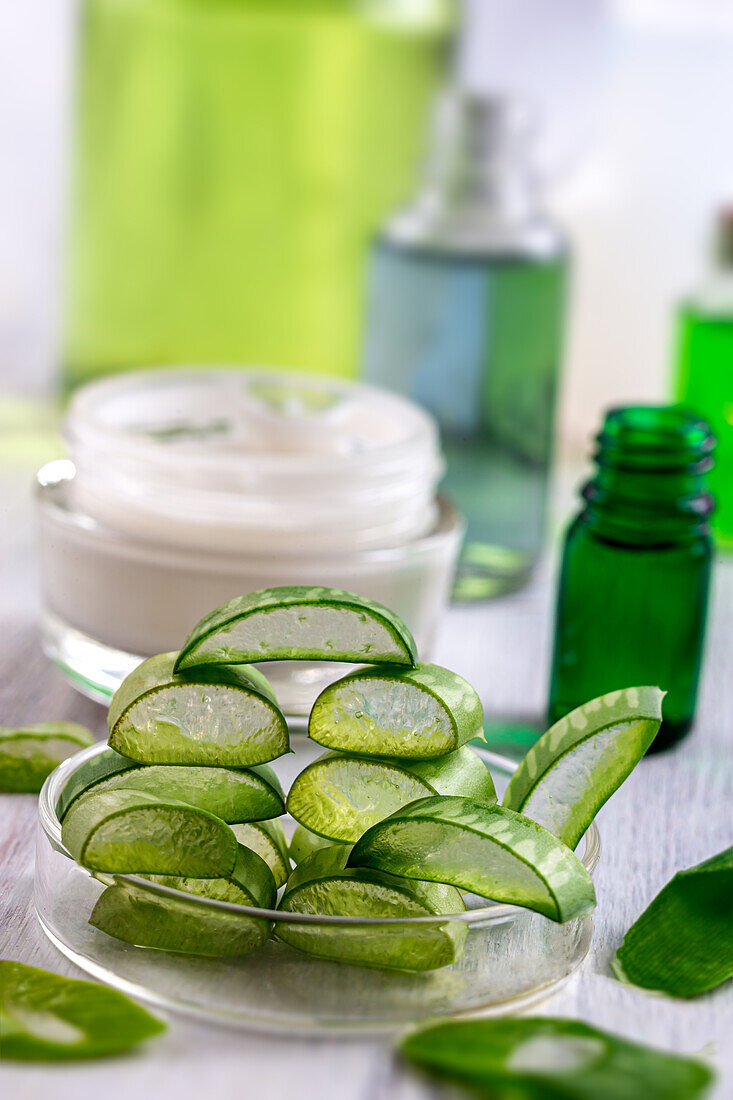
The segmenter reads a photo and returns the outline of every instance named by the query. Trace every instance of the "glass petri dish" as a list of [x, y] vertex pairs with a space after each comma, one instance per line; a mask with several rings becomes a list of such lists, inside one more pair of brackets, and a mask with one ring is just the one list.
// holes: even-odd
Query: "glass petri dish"
[[[46, 781], [39, 798], [35, 874], [35, 908], [44, 933], [65, 956], [93, 977], [157, 1007], [184, 1012], [206, 1020], [268, 1032], [347, 1035], [364, 1032], [392, 1033], [418, 1021], [471, 1014], [502, 1015], [526, 1008], [549, 995], [570, 977], [589, 951], [593, 919], [585, 916], [560, 925], [526, 909], [467, 896], [468, 911], [452, 916], [379, 919], [294, 914], [218, 902], [181, 893], [134, 876], [106, 875], [98, 878], [75, 862], [61, 844], [61, 829], [56, 807], [61, 793], [77, 769], [106, 746], [99, 743], [64, 762]], [[260, 950], [244, 956], [219, 959], [194, 957], [135, 946], [117, 940], [88, 924], [88, 917], [107, 884], [129, 884], [163, 905], [167, 897], [189, 907], [191, 919], [211, 919], [216, 913], [270, 921], [274, 933]], [[299, 951], [276, 938], [281, 922], [349, 936], [399, 935], [422, 924], [443, 928], [455, 920], [468, 928], [462, 956], [451, 966], [418, 973], [381, 970], [322, 959]], [[295, 752], [272, 764], [286, 789], [303, 766], [320, 753], [318, 746], [296, 737]], [[515, 766], [510, 760], [484, 750], [476, 749], [494, 777], [500, 797]], [[600, 838], [593, 824], [579, 846], [579, 855], [591, 875], [600, 858]], [[286, 816], [286, 831], [295, 825]]]

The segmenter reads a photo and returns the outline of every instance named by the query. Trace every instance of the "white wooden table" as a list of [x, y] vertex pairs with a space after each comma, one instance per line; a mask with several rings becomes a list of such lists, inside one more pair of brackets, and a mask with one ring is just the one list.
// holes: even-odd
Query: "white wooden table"
[[[718, 567], [697, 728], [677, 750], [644, 761], [598, 817], [604, 848], [598, 883], [599, 900], [592, 951], [578, 975], [538, 1012], [578, 1017], [593, 1024], [677, 1052], [704, 1053], [719, 1070], [716, 1100], [733, 1098], [733, 982], [693, 1002], [673, 1001], [622, 986], [612, 976], [609, 963], [626, 929], [674, 872], [713, 854], [733, 843], [733, 560]], [[390, 1053], [390, 1042], [273, 1038], [196, 1023], [182, 1016], [171, 1016], [169, 1033], [128, 1057], [69, 1066], [5, 1064], [0, 1068], [0, 1096], [5, 1100], [125, 1100], [154, 1097], [187, 1100], [205, 1096], [223, 1100], [311, 1100], [406, 1100], [441, 1096], [443, 1092], [404, 1070]], [[0, 482], [0, 724], [9, 725], [63, 717], [83, 722], [103, 736], [103, 709], [77, 696], [39, 652], [27, 481], [7, 478]], [[539, 717], [544, 703], [551, 624], [551, 585], [546, 577], [525, 592], [489, 605], [451, 610], [443, 625], [434, 659], [454, 668], [478, 687], [488, 714]], [[78, 977], [83, 976], [49, 944], [35, 921], [32, 898], [35, 797], [0, 794], [0, 955]]]

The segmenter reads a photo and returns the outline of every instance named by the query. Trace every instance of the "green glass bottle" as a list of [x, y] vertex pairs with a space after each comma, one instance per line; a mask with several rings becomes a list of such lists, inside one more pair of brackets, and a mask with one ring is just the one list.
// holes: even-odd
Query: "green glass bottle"
[[715, 467], [710, 476], [710, 488], [716, 500], [716, 508], [712, 523], [714, 534], [720, 549], [733, 550], [733, 209], [726, 209], [720, 214], [716, 227], [714, 249], [714, 264], [703, 286], [679, 306], [677, 321], [675, 399], [704, 416], [710, 424], [717, 439]]
[[636, 407], [610, 410], [598, 438], [597, 471], [583, 489], [584, 506], [566, 535], [559, 587], [549, 706], [550, 724], [588, 700], [613, 690], [639, 684], [656, 684], [667, 692], [663, 707], [664, 719], [653, 749], [668, 747], [688, 733], [693, 721], [702, 651], [713, 553], [708, 521], [714, 506], [706, 482], [715, 441], [707, 422], [680, 406]]

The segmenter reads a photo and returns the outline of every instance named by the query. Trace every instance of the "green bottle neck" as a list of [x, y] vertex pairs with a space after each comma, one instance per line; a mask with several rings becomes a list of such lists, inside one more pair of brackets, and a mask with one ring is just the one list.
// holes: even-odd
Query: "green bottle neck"
[[688, 540], [708, 534], [708, 522], [715, 503], [707, 488], [707, 475], [713, 464], [712, 453], [715, 441], [708, 425], [693, 412], [677, 407], [636, 406], [610, 410], [597, 439], [598, 446], [595, 456], [597, 471], [581, 492], [586, 504], [582, 514], [583, 523], [604, 538], [635, 546], [661, 545]]

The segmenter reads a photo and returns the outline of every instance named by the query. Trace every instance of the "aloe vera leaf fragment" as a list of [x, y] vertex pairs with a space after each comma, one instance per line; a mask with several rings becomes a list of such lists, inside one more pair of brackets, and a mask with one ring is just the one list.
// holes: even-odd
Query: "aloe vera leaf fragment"
[[9, 1060], [42, 1061], [85, 1059], [118, 1054], [166, 1030], [165, 1024], [137, 1005], [122, 993], [92, 982], [71, 979], [13, 961], [0, 961], [0, 1058]]
[[616, 966], [620, 976], [631, 984], [677, 997], [693, 997], [712, 989], [733, 976], [733, 846], [702, 863], [677, 873], [655, 898], [627, 932], [617, 953]]
[[94, 736], [84, 727], [74, 722], [60, 721], [42, 723], [24, 727], [0, 727], [0, 791], [19, 793], [38, 793], [49, 774], [65, 759], [84, 748], [94, 744]]
[[571, 712], [549, 729], [526, 754], [511, 779], [502, 804], [533, 819], [563, 840], [569, 847], [575, 848], [600, 808], [625, 780], [641, 759], [653, 741], [661, 723], [663, 692], [657, 687], [641, 686], [613, 692], [592, 700]]
[[416, 1066], [496, 1100], [697, 1100], [706, 1094], [715, 1076], [705, 1064], [695, 1059], [667, 1053], [600, 1030], [577, 1020], [554, 1018], [504, 1019], [443, 1023], [414, 1032], [403, 1041], [400, 1048], [404, 1057]]

